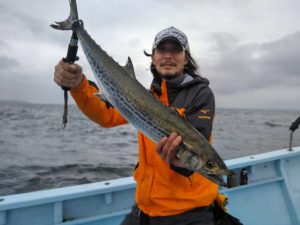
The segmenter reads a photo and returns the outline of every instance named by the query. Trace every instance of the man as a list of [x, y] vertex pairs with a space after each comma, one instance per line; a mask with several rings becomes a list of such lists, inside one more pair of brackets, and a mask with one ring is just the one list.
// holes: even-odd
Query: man
[[[175, 133], [163, 138], [156, 144], [139, 132], [138, 136], [139, 150], [139, 162], [134, 173], [134, 178], [137, 182], [136, 197], [136, 204], [129, 215], [127, 215], [122, 225], [148, 224], [171, 225], [210, 225], [214, 224], [213, 217], [210, 207], [218, 193], [218, 186], [199, 174], [183, 168], [181, 164], [176, 157], [176, 150], [183, 139]], [[207, 140], [211, 140], [212, 121], [214, 114], [214, 96], [208, 85], [209, 81], [197, 74], [197, 65], [191, 56], [188, 40], [183, 32], [173, 27], [170, 27], [159, 32], [155, 37], [151, 54], [144, 53], [151, 57], [152, 62], [150, 68], [154, 77], [151, 86], [151, 93], [164, 104], [174, 108], [191, 123], [194, 127], [200, 131]], [[98, 91], [96, 85], [86, 79], [80, 66], [76, 64], [70, 65], [60, 61], [55, 68], [54, 80], [59, 86], [71, 87], [71, 93], [77, 105], [90, 119], [104, 127], [110, 127], [128, 123], [121, 114], [107, 102], [99, 99], [94, 94]]]

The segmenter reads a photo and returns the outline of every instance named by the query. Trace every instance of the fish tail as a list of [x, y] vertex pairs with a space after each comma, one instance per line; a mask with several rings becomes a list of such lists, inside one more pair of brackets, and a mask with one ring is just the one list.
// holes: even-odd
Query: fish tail
[[50, 25], [52, 28], [60, 30], [73, 30], [74, 26], [74, 24], [78, 24], [76, 23], [81, 22], [78, 18], [77, 7], [76, 0], [69, 0], [70, 9], [70, 13], [69, 17], [65, 20], [60, 22], [55, 22], [55, 23]]

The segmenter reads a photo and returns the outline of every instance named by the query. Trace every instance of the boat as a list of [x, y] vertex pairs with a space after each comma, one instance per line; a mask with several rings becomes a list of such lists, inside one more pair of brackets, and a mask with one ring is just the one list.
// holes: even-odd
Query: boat
[[[26, 193], [4, 196], [0, 197], [0, 225], [114, 225], [118, 225], [129, 211], [134, 203], [135, 189], [136, 185], [132, 177], [126, 177], [117, 179], [100, 182]], [[237, 178], [238, 185], [231, 188], [220, 188], [220, 192], [223, 193], [229, 197], [227, 208], [229, 213], [240, 219], [244, 225], [251, 225], [255, 224], [262, 225], [300, 225], [300, 181], [299, 177], [300, 165], [300, 146], [291, 149], [290, 148], [250, 156], [227, 160], [225, 161], [226, 165], [238, 175]]]
[[[229, 213], [240, 219], [244, 225], [300, 225], [300, 181], [299, 177], [300, 167], [300, 146], [296, 147], [292, 147], [293, 132], [298, 128], [300, 121], [300, 117], [290, 126], [290, 143], [288, 148], [224, 161], [228, 167], [236, 173], [236, 185], [230, 188], [220, 187], [219, 192], [228, 196], [229, 200], [226, 207]], [[119, 225], [127, 213], [129, 213], [134, 202], [136, 184], [132, 177], [126, 177], [117, 179], [73, 186], [4, 196], [0, 196], [0, 225]]]

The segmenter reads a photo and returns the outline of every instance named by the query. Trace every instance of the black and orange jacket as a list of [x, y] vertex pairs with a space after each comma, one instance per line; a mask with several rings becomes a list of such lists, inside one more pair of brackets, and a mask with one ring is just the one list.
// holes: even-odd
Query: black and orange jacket
[[[175, 215], [192, 209], [198, 207], [210, 205], [218, 195], [218, 186], [199, 174], [169, 165], [159, 157], [156, 151], [156, 144], [140, 132], [138, 133], [139, 153], [139, 164], [134, 173], [134, 178], [137, 182], [136, 193], [136, 201], [140, 209], [145, 213], [151, 216], [162, 216]], [[162, 81], [158, 79], [154, 79], [151, 86], [151, 91], [162, 103], [175, 107], [180, 112], [184, 112], [185, 116], [192, 124], [197, 129], [209, 140], [211, 139], [212, 122], [214, 114], [214, 97], [212, 92], [208, 85], [207, 79], [196, 76], [185, 75], [171, 81]], [[97, 91], [96, 87], [84, 77], [83, 80], [79, 86], [71, 90], [71, 93], [80, 110], [92, 120], [104, 127], [110, 127], [123, 124], [127, 122], [116, 109], [111, 106], [94, 95]]]

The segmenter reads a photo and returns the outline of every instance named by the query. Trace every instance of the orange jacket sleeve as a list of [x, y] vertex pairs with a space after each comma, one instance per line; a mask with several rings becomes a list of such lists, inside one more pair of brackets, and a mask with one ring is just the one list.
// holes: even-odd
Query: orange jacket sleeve
[[80, 110], [90, 119], [95, 122], [102, 126], [107, 128], [127, 123], [126, 119], [112, 106], [107, 106], [106, 102], [102, 101], [94, 94], [99, 92], [96, 87], [92, 86], [84, 75], [82, 82], [75, 88], [71, 89], [71, 94]]

